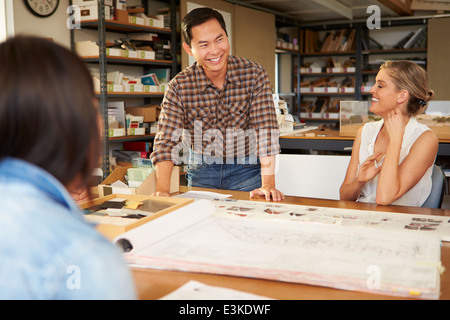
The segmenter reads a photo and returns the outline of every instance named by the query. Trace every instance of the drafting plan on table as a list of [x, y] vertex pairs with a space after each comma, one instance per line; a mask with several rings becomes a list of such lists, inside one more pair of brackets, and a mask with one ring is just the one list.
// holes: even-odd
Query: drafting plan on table
[[[186, 206], [121, 235], [116, 241], [125, 239], [132, 244], [132, 250], [124, 254], [129, 264], [135, 266], [174, 270], [222, 274], [324, 286], [342, 289], [411, 297], [435, 299], [439, 297], [440, 279], [440, 238], [436, 232], [427, 233], [406, 232], [402, 230], [389, 230], [371, 227], [330, 223], [298, 223], [281, 219], [243, 218], [238, 215], [232, 215], [220, 210], [221, 205], [226, 205], [225, 209], [234, 208], [229, 212], [238, 212], [235, 207], [239, 205], [239, 212], [250, 212], [252, 203], [255, 207], [259, 202], [246, 202], [223, 200], [217, 201], [199, 200]], [[376, 271], [380, 278], [373, 282], [372, 271]], [[277, 213], [287, 208], [282, 207], [273, 208]], [[302, 208], [297, 207], [295, 212]]]

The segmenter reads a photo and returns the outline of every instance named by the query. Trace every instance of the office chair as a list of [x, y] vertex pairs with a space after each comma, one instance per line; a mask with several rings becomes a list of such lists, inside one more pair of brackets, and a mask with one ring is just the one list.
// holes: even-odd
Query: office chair
[[432, 188], [429, 196], [422, 206], [422, 207], [433, 208], [441, 208], [442, 203], [444, 194], [445, 178], [444, 174], [442, 170], [439, 166], [435, 165], [434, 164], [432, 174]]

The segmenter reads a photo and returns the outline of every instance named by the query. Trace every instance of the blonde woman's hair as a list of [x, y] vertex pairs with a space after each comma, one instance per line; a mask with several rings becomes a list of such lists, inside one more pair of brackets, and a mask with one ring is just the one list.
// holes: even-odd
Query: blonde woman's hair
[[385, 69], [393, 80], [393, 82], [396, 86], [398, 90], [406, 90], [409, 92], [410, 96], [407, 107], [407, 112], [411, 115], [415, 115], [423, 113], [425, 110], [429, 101], [433, 98], [434, 92], [433, 90], [428, 89], [428, 79], [426, 71], [416, 63], [405, 60], [400, 60], [398, 61], [387, 61], [381, 65], [380, 69]]

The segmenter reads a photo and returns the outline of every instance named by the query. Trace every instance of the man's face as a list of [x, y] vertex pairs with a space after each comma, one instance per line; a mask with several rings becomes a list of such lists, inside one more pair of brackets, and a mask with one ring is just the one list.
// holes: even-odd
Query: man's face
[[185, 43], [183, 43], [183, 47], [190, 56], [193, 56], [197, 63], [202, 66], [207, 76], [219, 73], [226, 70], [230, 46], [226, 33], [216, 19], [212, 19], [191, 29], [192, 38], [190, 47]]

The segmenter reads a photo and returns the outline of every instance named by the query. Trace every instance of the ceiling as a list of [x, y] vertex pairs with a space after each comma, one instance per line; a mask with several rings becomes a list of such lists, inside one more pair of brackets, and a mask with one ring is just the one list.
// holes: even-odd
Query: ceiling
[[305, 24], [324, 22], [340, 22], [361, 20], [366, 19], [376, 11], [368, 10], [374, 8], [379, 11], [382, 18], [402, 17], [422, 15], [429, 15], [450, 13], [450, 0], [227, 0], [225, 1], [272, 13], [277, 16], [277, 20], [281, 21], [285, 20], [290, 22], [294, 21], [298, 23]]

